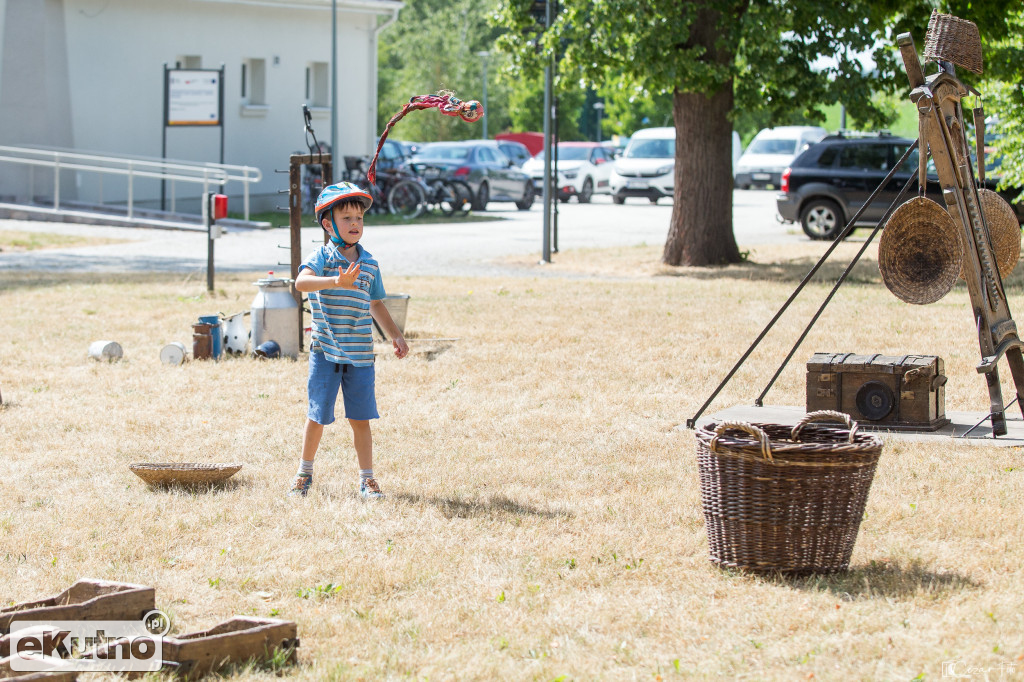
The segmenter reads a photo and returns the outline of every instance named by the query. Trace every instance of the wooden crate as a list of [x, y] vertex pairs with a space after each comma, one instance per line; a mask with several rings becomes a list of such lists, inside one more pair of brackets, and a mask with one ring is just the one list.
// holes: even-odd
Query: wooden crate
[[294, 661], [299, 643], [297, 635], [297, 626], [294, 622], [275, 619], [262, 619], [243, 616], [236, 616], [208, 630], [175, 637], [171, 636], [164, 637], [162, 653], [165, 669], [187, 679], [195, 679], [233, 663], [244, 663], [251, 660], [262, 661], [269, 659], [278, 648], [288, 651], [288, 661]]
[[942, 358], [926, 355], [885, 356], [877, 354], [861, 355], [850, 353], [815, 353], [807, 364], [806, 411], [835, 410], [848, 414], [863, 426], [897, 430], [934, 431], [948, 424], [944, 407], [944, 387], [946, 380]]
[[77, 672], [73, 671], [61, 670], [58, 667], [51, 671], [30, 672], [24, 671], [15, 671], [11, 670], [11, 657], [0, 658], [0, 681], [5, 682], [75, 682], [77, 679]]
[[9, 634], [11, 622], [18, 620], [40, 621], [104, 620], [108, 621], [125, 620], [139, 620], [147, 613], [155, 609], [155, 589], [140, 585], [83, 578], [61, 593], [51, 598], [18, 604], [0, 609], [0, 635]]

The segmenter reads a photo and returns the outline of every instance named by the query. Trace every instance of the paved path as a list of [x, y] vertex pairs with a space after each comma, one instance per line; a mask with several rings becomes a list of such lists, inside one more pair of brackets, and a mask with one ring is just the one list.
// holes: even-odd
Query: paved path
[[[375, 226], [369, 219], [363, 245], [386, 266], [390, 275], [472, 275], [477, 276], [523, 274], [524, 270], [503, 262], [509, 256], [535, 254], [540, 257], [543, 230], [541, 205], [525, 212], [517, 211], [512, 204], [490, 204], [487, 214], [503, 218], [499, 221], [399, 226]], [[117, 239], [122, 243], [16, 253], [0, 253], [0, 269], [112, 272], [140, 271], [205, 272], [207, 242], [205, 233], [26, 221], [0, 220], [0, 229], [80, 234]], [[563, 250], [664, 243], [672, 209], [669, 199], [652, 206], [647, 200], [629, 200], [623, 205], [613, 205], [608, 196], [597, 196], [591, 204], [562, 203], [559, 208], [559, 247]], [[215, 271], [236, 271], [287, 270], [289, 236], [287, 229], [230, 232], [215, 242]], [[741, 246], [805, 240], [797, 227], [776, 223], [774, 191], [735, 191], [734, 196], [734, 230]], [[304, 253], [319, 243], [321, 231], [311, 226], [302, 231]], [[530, 268], [529, 273], [535, 276], [543, 272]]]

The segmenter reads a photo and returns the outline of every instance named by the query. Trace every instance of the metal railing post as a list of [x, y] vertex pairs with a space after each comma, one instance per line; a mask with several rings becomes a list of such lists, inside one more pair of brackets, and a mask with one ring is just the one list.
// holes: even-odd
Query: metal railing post
[[54, 158], [54, 205], [53, 207], [55, 211], [59, 210], [60, 186], [60, 157], [58, 153]]
[[249, 170], [247, 166], [244, 171], [243, 194], [243, 205], [244, 213], [243, 218], [247, 221], [249, 220], [250, 212], [250, 207]]
[[132, 162], [129, 162], [128, 167], [128, 186], [127, 209], [127, 216], [130, 220], [133, 216], [133, 190], [134, 170], [134, 166]]
[[171, 191], [171, 212], [174, 213], [176, 212], [176, 180], [172, 179], [170, 187]]

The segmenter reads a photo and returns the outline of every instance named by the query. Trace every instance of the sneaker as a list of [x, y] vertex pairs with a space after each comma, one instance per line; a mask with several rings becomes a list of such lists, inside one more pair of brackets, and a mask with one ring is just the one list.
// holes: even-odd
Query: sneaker
[[288, 494], [290, 496], [306, 496], [311, 486], [313, 478], [311, 474], [298, 473], [293, 481], [292, 486]]
[[382, 492], [375, 478], [367, 478], [361, 480], [360, 487], [360, 494], [363, 499], [383, 500], [385, 496]]

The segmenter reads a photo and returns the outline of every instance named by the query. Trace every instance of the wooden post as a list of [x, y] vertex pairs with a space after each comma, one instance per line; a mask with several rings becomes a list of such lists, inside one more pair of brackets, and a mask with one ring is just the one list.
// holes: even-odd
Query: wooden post
[[897, 39], [912, 89], [910, 96], [919, 112], [920, 163], [923, 168], [927, 161], [927, 151], [931, 153], [948, 212], [963, 231], [963, 270], [975, 318], [982, 358], [976, 370], [984, 374], [989, 392], [993, 435], [1004, 435], [1007, 431], [997, 364], [1002, 355], [1006, 355], [1019, 399], [1024, 393], [1024, 347], [1009, 309], [991, 242], [989, 229], [981, 208], [968, 151], [961, 100], [969, 92], [956, 77], [954, 65], [940, 61], [940, 72], [924, 77], [910, 34], [901, 34]]
[[[290, 156], [289, 173], [289, 193], [290, 263], [290, 276], [293, 280], [297, 277], [302, 258], [301, 230], [302, 226], [302, 202], [301, 169], [303, 165], [321, 165], [321, 176], [324, 186], [331, 184], [333, 167], [331, 154], [294, 154]], [[292, 284], [292, 294], [298, 306], [299, 350], [304, 350], [304, 315], [302, 294]], [[328, 238], [324, 231], [324, 243]]]

